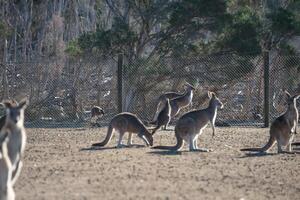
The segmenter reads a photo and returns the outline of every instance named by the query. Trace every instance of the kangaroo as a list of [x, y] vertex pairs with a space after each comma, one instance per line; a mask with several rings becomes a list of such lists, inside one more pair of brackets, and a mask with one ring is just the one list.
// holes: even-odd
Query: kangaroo
[[15, 198], [15, 194], [13, 189], [13, 185], [11, 181], [12, 179], [12, 164], [8, 155], [7, 145], [8, 141], [8, 133], [5, 134], [0, 136], [0, 200], [14, 200]]
[[99, 116], [104, 116], [105, 113], [104, 113], [103, 109], [98, 106], [93, 106], [91, 110], [91, 116], [90, 123], [93, 127], [95, 125], [100, 126], [100, 124], [98, 124], [97, 120], [101, 117]]
[[1, 117], [0, 120], [0, 130], [1, 130], [5, 123], [6, 119], [6, 115], [5, 115]]
[[120, 148], [124, 146], [122, 143], [122, 139], [125, 133], [129, 131], [128, 144], [130, 147], [132, 144], [132, 134], [135, 133], [142, 139], [143, 139], [147, 146], [152, 146], [153, 144], [153, 138], [151, 134], [147, 129], [141, 120], [135, 115], [131, 113], [125, 112], [115, 115], [111, 121], [110, 121], [106, 137], [105, 138], [102, 142], [98, 143], [92, 144], [92, 146], [104, 146], [109, 143], [112, 137], [113, 130], [115, 130], [119, 132], [119, 138], [117, 148]]
[[23, 100], [18, 104], [12, 103], [7, 101], [3, 103], [6, 109], [6, 120], [4, 126], [2, 127], [0, 135], [8, 134], [8, 141], [7, 146], [8, 150], [8, 154], [12, 164], [12, 183], [13, 185], [16, 181], [20, 173], [22, 167], [22, 163], [21, 158], [23, 154], [25, 148], [26, 140], [26, 134], [24, 126], [24, 111], [28, 103], [28, 101], [27, 100]]
[[211, 125], [213, 132], [213, 137], [215, 134], [215, 122], [217, 114], [217, 108], [223, 108], [223, 104], [216, 95], [215, 93], [209, 91], [208, 94], [210, 100], [209, 105], [206, 109], [203, 109], [191, 111], [185, 114], [181, 117], [179, 119], [175, 126], [175, 136], [178, 143], [174, 146], [157, 146], [152, 148], [157, 149], [166, 149], [174, 151], [180, 150], [183, 146], [185, 140], [189, 145], [189, 151], [201, 151], [208, 152], [208, 149], [199, 149], [197, 145], [197, 141], [199, 134], [200, 136], [207, 125], [209, 121]]
[[166, 130], [171, 118], [171, 112], [170, 101], [171, 100], [167, 99], [164, 107], [163, 110], [162, 109], [158, 115], [157, 119], [155, 123], [156, 123], [156, 127], [152, 130], [152, 136], [161, 126], [165, 125], [164, 130]]
[[165, 103], [167, 99], [171, 100], [185, 95], [191, 86], [189, 83], [185, 83], [185, 87], [186, 86], [188, 87], [186, 88], [184, 93], [170, 92], [165, 93], [161, 95], [158, 99], [157, 108], [154, 116], [152, 121], [155, 122], [157, 119], [158, 115], [160, 112], [164, 107]]
[[103, 110], [103, 109], [98, 106], [93, 106], [91, 110], [91, 116], [92, 118], [96, 116], [99, 117], [97, 116], [104, 115], [105, 114]]
[[195, 89], [192, 85], [188, 84], [187, 83], [187, 88], [185, 94], [176, 98], [170, 100], [171, 112], [171, 118], [173, 118], [178, 114], [181, 109], [191, 104], [193, 96], [193, 92]]
[[287, 146], [288, 153], [289, 152], [293, 151], [292, 150], [291, 144], [295, 134], [297, 133], [296, 128], [297, 130], [297, 125], [299, 117], [298, 111], [296, 105], [296, 101], [300, 96], [300, 95], [291, 96], [286, 90], [285, 92], [287, 96], [287, 110], [282, 115], [275, 119], [270, 128], [270, 136], [268, 142], [261, 148], [245, 148], [240, 150], [243, 151], [255, 151], [263, 153], [265, 153], [270, 149], [271, 149], [277, 141], [278, 153], [283, 153], [282, 146]]

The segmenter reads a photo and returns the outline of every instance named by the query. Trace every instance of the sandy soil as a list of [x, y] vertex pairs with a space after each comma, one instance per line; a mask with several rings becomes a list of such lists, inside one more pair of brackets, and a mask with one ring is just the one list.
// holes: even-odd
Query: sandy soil
[[[144, 147], [139, 147], [115, 149], [116, 141], [115, 137], [107, 147], [100, 150], [90, 150], [89, 148], [92, 143], [103, 139], [106, 133], [106, 128], [64, 129], [27, 129], [28, 138], [24, 160], [24, 166], [20, 177], [15, 187], [17, 199], [35, 200], [50, 199], [178, 199], [293, 199], [299, 199], [300, 193], [300, 154], [272, 154], [261, 156], [249, 156], [238, 150], [243, 147], [260, 146], [268, 140], [268, 129], [246, 128], [218, 128], [214, 140], [211, 136], [212, 130], [208, 127], [199, 138], [198, 146], [213, 149], [213, 152], [206, 153], [200, 152], [187, 152], [187, 145], [182, 152], [176, 154]], [[159, 131], [154, 137], [154, 145], [165, 144], [174, 144], [175, 140], [173, 131]], [[143, 141], [135, 136], [134, 143], [143, 145]], [[272, 148], [273, 153], [277, 150], [276, 146]], [[300, 141], [299, 133], [295, 140]]]

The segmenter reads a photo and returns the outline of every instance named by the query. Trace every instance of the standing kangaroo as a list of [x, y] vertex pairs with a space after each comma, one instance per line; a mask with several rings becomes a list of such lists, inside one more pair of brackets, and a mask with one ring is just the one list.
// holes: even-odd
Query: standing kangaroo
[[8, 134], [8, 144], [7, 142], [8, 155], [12, 164], [12, 183], [13, 185], [16, 181], [20, 173], [22, 167], [22, 163], [21, 158], [23, 154], [25, 148], [26, 140], [26, 134], [24, 126], [24, 111], [28, 103], [27, 100], [23, 100], [18, 104], [17, 104], [9, 102], [5, 102], [3, 103], [6, 109], [6, 118], [5, 123], [1, 130], [0, 135], [3, 135]]
[[185, 96], [186, 94], [190, 89], [190, 87], [192, 87], [189, 83], [185, 83], [185, 87], [186, 86], [188, 87], [186, 88], [184, 93], [170, 92], [165, 93], [161, 95], [158, 99], [157, 108], [155, 114], [153, 118], [153, 122], [155, 122], [157, 119], [158, 115], [162, 109], [163, 109], [167, 99], [171, 100], [179, 97]]
[[245, 148], [240, 150], [243, 151], [255, 151], [262, 152], [260, 153], [267, 152], [277, 141], [278, 153], [283, 153], [282, 146], [287, 146], [288, 153], [289, 152], [293, 151], [292, 150], [291, 144], [295, 134], [298, 132], [296, 132], [299, 116], [298, 111], [296, 105], [296, 101], [300, 96], [300, 95], [291, 96], [286, 90], [285, 92], [287, 96], [287, 108], [286, 112], [274, 120], [275, 121], [271, 124], [270, 131], [270, 136], [268, 142], [261, 148]]
[[208, 149], [199, 149], [197, 145], [197, 140], [199, 135], [200, 135], [207, 125], [209, 121], [213, 131], [213, 137], [215, 134], [215, 122], [217, 114], [217, 109], [220, 107], [222, 110], [223, 105], [216, 95], [216, 94], [212, 92], [208, 92], [209, 99], [210, 97], [209, 106], [205, 109], [191, 111], [185, 114], [180, 118], [176, 124], [175, 129], [175, 136], [178, 143], [174, 146], [157, 146], [152, 148], [157, 149], [166, 149], [174, 151], [180, 150], [183, 146], [185, 140], [189, 145], [189, 151], [203, 151], [208, 152]]
[[131, 113], [125, 112], [115, 115], [111, 121], [110, 121], [107, 134], [105, 138], [102, 142], [98, 143], [92, 144], [92, 146], [104, 146], [109, 143], [112, 137], [112, 134], [114, 129], [119, 132], [119, 138], [117, 148], [119, 148], [123, 147], [122, 140], [123, 137], [126, 132], [129, 132], [128, 143], [129, 146], [132, 145], [132, 134], [135, 133], [142, 139], [143, 139], [147, 146], [152, 146], [153, 144], [153, 138], [151, 134], [147, 129], [141, 120], [135, 115]]
[[153, 135], [161, 126], [165, 126], [164, 129], [166, 130], [169, 123], [171, 119], [171, 110], [170, 101], [168, 98], [165, 103], [165, 105], [163, 109], [163, 111], [162, 109], [158, 115], [156, 122], [154, 122], [156, 125], [157, 126], [153, 129], [152, 134]]
[[175, 117], [179, 112], [181, 109], [191, 104], [193, 96], [193, 92], [195, 89], [192, 85], [188, 84], [187, 83], [187, 88], [185, 94], [176, 98], [170, 100], [171, 112], [171, 118]]
[[12, 178], [12, 164], [9, 157], [8, 152], [7, 146], [8, 140], [8, 133], [7, 133], [3, 135], [0, 135], [0, 200], [14, 200], [15, 198], [15, 194], [13, 189]]

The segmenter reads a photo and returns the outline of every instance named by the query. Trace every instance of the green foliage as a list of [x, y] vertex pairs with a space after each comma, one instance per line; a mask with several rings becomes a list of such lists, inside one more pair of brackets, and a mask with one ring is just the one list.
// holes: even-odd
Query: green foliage
[[137, 38], [136, 33], [130, 29], [130, 27], [122, 20], [118, 18], [115, 18], [114, 23], [111, 29], [105, 30], [100, 27], [99, 26], [95, 32], [91, 32], [85, 33], [78, 38], [78, 43], [80, 47], [80, 48], [87, 52], [88, 52], [92, 51], [96, 49], [97, 51], [102, 53], [106, 55], [115, 54], [121, 52], [125, 48], [130, 45], [132, 45], [136, 42]]
[[68, 43], [66, 48], [65, 51], [69, 55], [73, 57], [76, 57], [81, 55], [82, 54], [82, 50], [79, 45], [78, 42], [78, 40], [73, 40]]
[[259, 18], [254, 11], [247, 7], [246, 7], [233, 14], [231, 19], [224, 28], [223, 34], [220, 35], [218, 43], [221, 48], [225, 49], [229, 49], [234, 51], [239, 54], [246, 54], [250, 53], [257, 54], [261, 52], [261, 48], [259, 42], [260, 38], [259, 37], [259, 32], [261, 27], [261, 23]]
[[12, 30], [11, 29], [4, 21], [0, 20], [0, 38], [4, 38], [8, 37], [12, 34]]
[[185, 1], [179, 1], [171, 3], [168, 9], [170, 16], [168, 21], [168, 25], [165, 32], [161, 35], [163, 40], [160, 49], [160, 53], [166, 54], [171, 53], [177, 56], [186, 56], [192, 54], [198, 53], [203, 49], [203, 45], [198, 45], [201, 44], [209, 43], [209, 40], [206, 35], [209, 31], [213, 32], [217, 32], [221, 30], [225, 23], [228, 19], [228, 14], [226, 10], [226, 1], [222, 0], [187, 0]]
[[[170, 17], [169, 22], [171, 26], [182, 26], [191, 24], [196, 26], [205, 23], [204, 18], [212, 17], [213, 18], [218, 18], [222, 16], [226, 11], [226, 2], [223, 0], [188, 0], [184, 1], [181, 1], [173, 3], [170, 7], [171, 13]], [[210, 21], [214, 19], [208, 19], [210, 20], [205, 22], [212, 22]]]
[[172, 69], [167, 67], [167, 66], [168, 65], [158, 58], [153, 58], [149, 60], [148, 59], [138, 58], [140, 59], [136, 59], [134, 62], [130, 63], [124, 67], [125, 73], [126, 73], [128, 77], [141, 76], [145, 76], [149, 77], [165, 75], [165, 76], [170, 75]]
[[275, 31], [280, 34], [284, 34], [293, 32], [300, 31], [300, 24], [298, 20], [296, 20], [296, 17], [294, 13], [286, 9], [280, 8], [279, 9], [271, 14], [270, 15], [269, 17], [272, 21], [272, 30]]

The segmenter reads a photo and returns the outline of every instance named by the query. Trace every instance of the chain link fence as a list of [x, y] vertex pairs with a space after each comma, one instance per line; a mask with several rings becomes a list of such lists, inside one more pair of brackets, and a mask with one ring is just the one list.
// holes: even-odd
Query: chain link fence
[[[0, 92], [1, 99], [14, 99], [19, 100], [25, 97], [29, 98], [30, 104], [25, 113], [26, 125], [34, 127], [81, 127], [91, 122], [91, 108], [98, 105], [104, 109], [105, 114], [98, 123], [107, 123], [117, 112], [117, 87], [115, 78], [117, 65], [115, 60], [110, 58], [104, 59], [90, 57], [78, 60], [58, 60], [43, 62], [11, 63], [5, 63], [0, 65], [0, 69], [1, 75], [0, 79], [1, 83]], [[0, 107], [0, 115], [4, 115], [4, 109]], [[92, 123], [96, 123], [94, 119]]]
[[[232, 54], [214, 55], [210, 56], [181, 58], [171, 57], [155, 60], [140, 60], [128, 63], [125, 67], [124, 109], [129, 111], [135, 113], [143, 119], [149, 121], [153, 120], [155, 114], [159, 96], [166, 92], [184, 92], [184, 83], [188, 82], [196, 87], [194, 94], [192, 105], [185, 108], [174, 118], [173, 123], [184, 113], [194, 109], [204, 108], [208, 106], [208, 100], [207, 91], [214, 91], [224, 104], [224, 109], [218, 112], [217, 125], [224, 126], [240, 125], [241, 126], [263, 126], [264, 118], [264, 67], [263, 56], [240, 56]], [[299, 77], [299, 56], [280, 56], [270, 56], [270, 103], [270, 121], [279, 116], [285, 109], [285, 98], [283, 90], [285, 89], [293, 93], [300, 92]]]
[[[240, 56], [232, 54], [204, 56], [182, 58], [176, 57], [154, 58], [146, 60], [141, 59], [129, 62], [124, 61], [122, 77], [123, 83], [122, 94], [123, 110], [135, 113], [143, 120], [148, 121], [152, 120], [155, 114], [159, 96], [164, 93], [173, 91], [183, 93], [185, 81], [196, 87], [193, 98], [192, 104], [182, 109], [173, 121], [173, 123], [184, 113], [194, 109], [206, 108], [208, 101], [207, 91], [214, 91], [224, 104], [224, 109], [218, 112], [217, 125], [230, 126], [238, 125], [247, 126], [258, 126], [263, 125], [264, 107], [264, 68], [263, 57], [250, 55]], [[97, 120], [98, 125], [106, 125], [113, 116], [118, 113], [118, 98], [117, 59], [107, 58], [86, 57], [79, 60], [75, 59], [19, 63], [0, 63], [1, 81], [0, 94], [1, 99], [14, 99], [19, 100], [26, 97], [30, 100], [30, 105], [26, 111], [26, 125], [33, 127], [76, 127], [89, 126], [96, 122], [91, 119], [91, 107], [96, 106], [101, 106], [106, 114]], [[300, 56], [282, 56], [270, 54], [270, 115], [271, 121], [285, 110], [285, 97], [283, 92], [284, 88], [292, 93], [300, 93], [300, 80], [299, 76]], [[0, 115], [4, 115], [4, 110], [0, 105]]]

